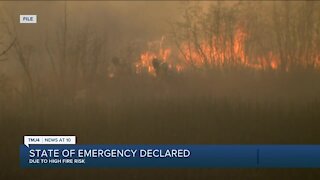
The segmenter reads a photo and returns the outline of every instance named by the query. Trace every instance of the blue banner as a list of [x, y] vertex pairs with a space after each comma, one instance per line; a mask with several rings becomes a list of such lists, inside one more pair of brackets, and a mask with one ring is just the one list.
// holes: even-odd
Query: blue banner
[[112, 168], [261, 168], [320, 168], [320, 145], [29, 145], [31, 146], [20, 145], [20, 165], [24, 168], [93, 168], [97, 167]]

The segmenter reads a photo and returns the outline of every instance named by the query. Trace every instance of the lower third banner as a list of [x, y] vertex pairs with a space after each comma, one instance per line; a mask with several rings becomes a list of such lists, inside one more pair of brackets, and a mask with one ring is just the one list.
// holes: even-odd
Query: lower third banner
[[24, 145], [20, 145], [20, 166], [24, 168], [92, 168], [96, 167], [113, 168], [260, 168], [295, 168], [320, 167], [320, 145], [77, 145], [73, 144], [71, 145], [31, 145], [28, 147]]

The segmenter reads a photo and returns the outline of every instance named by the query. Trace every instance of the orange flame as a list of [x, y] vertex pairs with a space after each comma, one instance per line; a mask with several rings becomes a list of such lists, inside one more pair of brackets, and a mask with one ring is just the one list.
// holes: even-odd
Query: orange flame
[[[241, 66], [258, 70], [264, 70], [268, 69], [273, 70], [278, 70], [280, 63], [279, 55], [272, 52], [270, 52], [263, 56], [250, 57], [246, 54], [245, 47], [245, 42], [248, 35], [239, 27], [235, 32], [233, 40], [227, 40], [220, 37], [212, 37], [211, 41], [205, 40], [202, 41], [197, 44], [185, 41], [180, 44], [179, 47], [180, 51], [175, 51], [171, 48], [164, 48], [163, 45], [164, 38], [162, 38], [157, 52], [151, 51], [147, 51], [141, 54], [140, 59], [136, 65], [137, 73], [141, 73], [145, 68], [150, 74], [156, 75], [151, 61], [156, 58], [169, 64], [169, 69], [179, 73], [191, 67], [195, 67], [199, 68], [206, 67], [221, 67], [227, 64]], [[316, 67], [320, 67], [320, 55], [316, 55]], [[288, 72], [288, 67], [285, 68]]]

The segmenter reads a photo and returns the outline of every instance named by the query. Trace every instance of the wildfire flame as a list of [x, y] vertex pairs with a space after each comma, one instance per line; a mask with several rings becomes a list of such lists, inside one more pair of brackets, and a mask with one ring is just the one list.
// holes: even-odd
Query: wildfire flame
[[[163, 62], [168, 63], [170, 69], [179, 73], [191, 67], [203, 68], [206, 67], [222, 67], [228, 64], [240, 66], [257, 70], [278, 70], [281, 63], [279, 55], [270, 51], [270, 52], [263, 56], [250, 57], [246, 54], [245, 47], [245, 41], [248, 35], [239, 27], [235, 32], [233, 40], [227, 40], [221, 37], [212, 37], [211, 41], [204, 40], [195, 45], [195, 43], [183, 42], [179, 45], [179, 51], [173, 51], [173, 48], [162, 46], [165, 39], [163, 36], [157, 50], [149, 50], [142, 53], [141, 52], [140, 59], [136, 64], [136, 72], [140, 73], [146, 70], [151, 74], [156, 75], [155, 70], [152, 64], [153, 59], [157, 58]], [[315, 57], [316, 61], [315, 68], [320, 67], [320, 54]], [[289, 67], [286, 67], [286, 71], [288, 71]], [[222, 43], [224, 47], [220, 47]]]

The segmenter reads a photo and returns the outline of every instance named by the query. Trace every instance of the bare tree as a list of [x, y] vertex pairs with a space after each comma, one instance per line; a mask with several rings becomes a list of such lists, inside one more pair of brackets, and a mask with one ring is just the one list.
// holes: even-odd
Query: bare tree
[[[6, 55], [9, 51], [14, 45], [16, 41], [16, 39], [14, 39], [7, 48], [0, 53], [0, 58]], [[4, 61], [8, 59], [0, 59], [0, 61]]]
[[20, 40], [18, 31], [16, 27], [12, 17], [3, 15], [6, 17], [6, 21], [4, 25], [6, 29], [8, 37], [9, 37], [14, 40], [12, 40], [12, 41], [6, 50], [1, 53], [3, 55], [7, 54], [9, 50], [13, 49], [16, 52], [12, 54], [16, 56], [17, 60], [19, 64], [20, 64], [25, 75], [25, 80], [27, 87], [28, 97], [26, 97], [26, 99], [30, 99], [32, 108], [35, 103], [35, 95], [34, 82], [31, 70], [30, 59], [31, 61], [32, 46], [28, 45], [26, 45]]
[[77, 95], [77, 91], [85, 89], [92, 85], [96, 78], [99, 66], [103, 60], [103, 52], [105, 43], [103, 39], [99, 38], [92, 30], [92, 25], [89, 23], [69, 33], [74, 26], [67, 21], [69, 16], [68, 11], [68, 5], [65, 1], [64, 7], [63, 22], [63, 26], [58, 26], [59, 28], [56, 35], [48, 34], [44, 43], [48, 56], [50, 66], [51, 65], [55, 79], [57, 92], [67, 104]]

